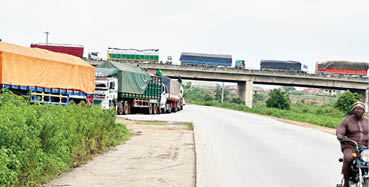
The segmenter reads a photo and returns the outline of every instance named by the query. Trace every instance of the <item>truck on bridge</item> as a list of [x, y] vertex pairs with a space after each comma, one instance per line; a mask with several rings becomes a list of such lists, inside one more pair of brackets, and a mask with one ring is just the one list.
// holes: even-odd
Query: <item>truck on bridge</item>
[[155, 63], [159, 62], [159, 49], [142, 49], [144, 50], [136, 49], [127, 49], [113, 48], [109, 47], [107, 53], [107, 60], [122, 62], [140, 62], [138, 63], [147, 62]]
[[261, 60], [260, 65], [260, 70], [278, 70], [285, 71], [302, 72], [306, 72], [305, 67], [307, 66], [304, 66], [300, 63], [302, 62], [294, 61], [290, 61], [292, 60], [287, 61], [277, 60]]
[[94, 67], [84, 61], [80, 58], [74, 56], [42, 49], [24, 47], [4, 42], [0, 42], [0, 88], [7, 88], [17, 94], [30, 96], [30, 100], [34, 102], [57, 104], [80, 103], [92, 102], [95, 88], [94, 79]]
[[359, 62], [339, 61], [328, 61], [326, 62], [318, 62], [317, 61], [315, 71], [316, 69], [316, 74], [337, 75], [358, 76], [367, 76], [368, 69], [369, 65], [367, 62]]
[[181, 65], [194, 66], [214, 67], [220, 67], [218, 66], [227, 67], [231, 67], [232, 65], [232, 57], [231, 55], [211, 54], [197, 53], [183, 52], [180, 57]]

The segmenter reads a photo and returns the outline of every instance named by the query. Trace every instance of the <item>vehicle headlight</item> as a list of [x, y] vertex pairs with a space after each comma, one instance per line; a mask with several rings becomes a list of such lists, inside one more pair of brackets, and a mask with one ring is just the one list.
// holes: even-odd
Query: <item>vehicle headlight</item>
[[361, 152], [360, 157], [363, 161], [368, 162], [369, 162], [369, 150], [365, 150]]

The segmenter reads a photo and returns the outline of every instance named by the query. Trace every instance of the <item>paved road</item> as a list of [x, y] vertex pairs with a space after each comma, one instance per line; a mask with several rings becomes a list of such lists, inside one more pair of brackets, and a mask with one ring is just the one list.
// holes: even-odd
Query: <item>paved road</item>
[[215, 186], [230, 187], [325, 187], [333, 186], [341, 180], [340, 171], [340, 164], [337, 160], [341, 155], [338, 142], [335, 136], [312, 129], [295, 126], [257, 115], [234, 111], [210, 107], [191, 105], [187, 105], [183, 111], [173, 114], [151, 115], [133, 115], [123, 116], [131, 119], [142, 120], [159, 120], [182, 121], [190, 121], [194, 123], [195, 137], [197, 157], [197, 187], [213, 187]]

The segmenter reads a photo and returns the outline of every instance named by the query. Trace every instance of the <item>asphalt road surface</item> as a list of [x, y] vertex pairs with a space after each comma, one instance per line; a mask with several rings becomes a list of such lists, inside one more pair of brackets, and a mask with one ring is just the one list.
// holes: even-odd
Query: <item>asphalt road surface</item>
[[337, 161], [341, 155], [339, 144], [335, 136], [312, 129], [306, 128], [284, 123], [267, 117], [235, 111], [210, 107], [191, 105], [186, 105], [184, 110], [177, 113], [156, 115], [134, 115], [122, 116], [130, 119], [139, 120], [189, 121], [194, 123], [195, 140], [197, 163], [197, 174], [196, 178], [198, 187], [212, 187], [216, 186], [227, 187], [323, 187], [335, 186], [341, 179], [340, 169], [342, 164]]

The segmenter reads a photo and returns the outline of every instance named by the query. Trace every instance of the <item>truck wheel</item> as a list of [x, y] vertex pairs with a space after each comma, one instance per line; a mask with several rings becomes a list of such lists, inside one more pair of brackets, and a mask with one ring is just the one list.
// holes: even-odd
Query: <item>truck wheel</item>
[[171, 105], [168, 109], [168, 113], [171, 113], [172, 111]]
[[124, 102], [124, 112], [123, 110], [125, 116], [126, 115], [129, 113], [128, 104], [127, 102]]
[[153, 109], [153, 113], [155, 116], [158, 112], [157, 111], [157, 105], [155, 104], [154, 103], [153, 107], [152, 111]]
[[150, 103], [147, 109], [147, 114], [151, 115], [152, 113], [152, 105]]
[[76, 103], [72, 98], [69, 102], [69, 104], [76, 104]]
[[124, 107], [121, 101], [120, 103], [119, 101], [118, 106], [118, 112], [117, 110], [118, 115], [123, 115], [124, 111]]
[[176, 105], [173, 109], [174, 111], [172, 112], [177, 112], [178, 110], [178, 106]]

